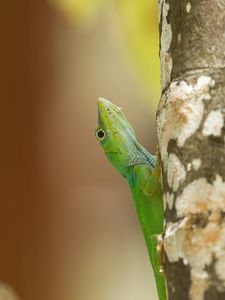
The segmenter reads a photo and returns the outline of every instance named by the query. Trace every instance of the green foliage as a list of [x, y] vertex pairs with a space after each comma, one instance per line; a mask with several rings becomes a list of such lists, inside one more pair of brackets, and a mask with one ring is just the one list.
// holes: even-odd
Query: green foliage
[[160, 87], [160, 80], [159, 82], [160, 74], [159, 57], [158, 55], [159, 51], [157, 10], [157, 1], [153, 0], [141, 0], [137, 1], [133, 0], [117, 0], [117, 6], [124, 35], [126, 48], [133, 62], [135, 63], [136, 69], [139, 73], [139, 77], [147, 88], [159, 95]]
[[83, 24], [89, 22], [96, 14], [101, 6], [103, 2], [102, 0], [49, 0], [52, 4], [56, 6], [62, 13], [64, 13], [71, 22], [75, 22], [75, 24]]
[[157, 0], [113, 0], [106, 2], [102, 0], [48, 0], [53, 3], [72, 21], [76, 24], [85, 24], [91, 26], [93, 20], [95, 20], [100, 8], [104, 12], [105, 10], [110, 11], [110, 16], [114, 16], [110, 20], [109, 24], [114, 28], [119, 23], [120, 38], [118, 35], [118, 42], [123, 41], [121, 49], [125, 49], [124, 57], [129, 57], [129, 70], [134, 73], [136, 78], [142, 87], [142, 90], [147, 92], [148, 96], [150, 92], [156, 95], [155, 99], [159, 98], [160, 86], [160, 76], [158, 40]]

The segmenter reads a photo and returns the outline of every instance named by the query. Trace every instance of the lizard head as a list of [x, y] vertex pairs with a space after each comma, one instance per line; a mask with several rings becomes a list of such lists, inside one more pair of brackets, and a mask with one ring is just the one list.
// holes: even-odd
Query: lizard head
[[129, 162], [132, 158], [132, 156], [135, 152], [136, 142], [135, 144], [136, 139], [135, 134], [133, 129], [125, 117], [123, 113], [120, 108], [113, 104], [109, 101], [103, 98], [99, 98], [97, 102], [98, 108], [98, 124], [95, 133], [96, 137], [108, 158], [112, 164], [122, 175], [126, 176], [126, 170], [129, 166]]

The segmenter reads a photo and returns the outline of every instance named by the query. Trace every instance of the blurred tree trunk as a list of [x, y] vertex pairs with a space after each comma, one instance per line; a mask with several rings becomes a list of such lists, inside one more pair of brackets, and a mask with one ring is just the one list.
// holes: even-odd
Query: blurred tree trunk
[[165, 211], [165, 226], [164, 247], [166, 259], [166, 269], [169, 300], [214, 300], [225, 299], [225, 166], [225, 130], [224, 126], [225, 108], [225, 1], [221, 0], [159, 0], [160, 42], [161, 77], [161, 89], [162, 93], [157, 116], [157, 125], [160, 151], [162, 162], [162, 169]]
[[1, 2], [0, 17], [0, 34], [1, 38], [0, 63], [1, 67], [0, 74], [0, 178], [0, 233], [1, 237], [0, 256], [0, 280], [12, 286], [21, 299], [25, 300], [52, 299], [50, 288], [52, 282], [51, 269], [51, 257], [45, 250], [50, 248], [49, 242], [46, 243], [46, 226], [48, 207], [48, 200], [41, 184], [38, 168], [38, 124], [42, 111], [49, 100], [51, 77], [51, 15], [46, 2], [42, 0], [35, 1], [25, 0], [16, 1], [8, 0]]

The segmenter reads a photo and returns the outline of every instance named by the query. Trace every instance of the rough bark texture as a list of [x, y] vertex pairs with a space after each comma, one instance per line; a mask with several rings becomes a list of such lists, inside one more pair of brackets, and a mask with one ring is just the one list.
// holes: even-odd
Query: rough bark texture
[[214, 300], [225, 299], [225, 129], [224, 125], [225, 113], [225, 0], [159, 0], [160, 42], [161, 76], [161, 84], [162, 94], [157, 115], [157, 126], [161, 158], [165, 209], [165, 220], [164, 247], [166, 259], [166, 268], [168, 291], [168, 299], [173, 300]]

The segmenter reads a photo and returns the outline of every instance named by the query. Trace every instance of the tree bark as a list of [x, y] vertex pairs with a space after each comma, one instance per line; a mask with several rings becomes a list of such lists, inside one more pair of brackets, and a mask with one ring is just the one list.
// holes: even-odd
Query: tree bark
[[225, 299], [225, 129], [224, 125], [225, 111], [225, 0], [158, 0], [159, 13], [161, 76], [161, 98], [157, 115], [157, 127], [160, 152], [162, 163], [162, 174], [165, 210], [164, 251], [168, 291], [168, 300], [214, 300]]

